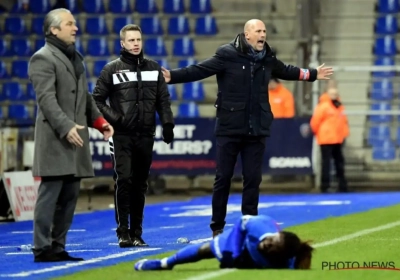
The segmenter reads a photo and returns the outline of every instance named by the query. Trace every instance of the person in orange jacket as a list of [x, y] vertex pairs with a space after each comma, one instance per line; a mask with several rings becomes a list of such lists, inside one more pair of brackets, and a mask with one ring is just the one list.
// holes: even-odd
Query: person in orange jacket
[[269, 83], [268, 87], [269, 95], [269, 100], [271, 108], [274, 118], [293, 118], [295, 115], [295, 105], [293, 95], [290, 91], [281, 84], [277, 78], [272, 78]]
[[320, 101], [315, 110], [310, 122], [311, 129], [316, 136], [317, 142], [321, 149], [322, 165], [321, 192], [327, 192], [330, 186], [330, 172], [331, 158], [335, 159], [334, 160], [336, 172], [336, 176], [339, 182], [338, 192], [347, 192], [347, 181], [345, 177], [344, 164], [344, 159], [342, 149], [343, 144], [349, 133], [348, 119], [344, 113], [344, 107], [340, 101], [338, 91], [335, 87], [328, 88], [326, 95], [325, 93], [320, 97]]

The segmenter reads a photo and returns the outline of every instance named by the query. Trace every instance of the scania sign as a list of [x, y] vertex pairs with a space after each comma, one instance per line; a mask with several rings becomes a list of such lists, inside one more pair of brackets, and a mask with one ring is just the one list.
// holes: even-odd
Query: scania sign
[[272, 168], [310, 168], [311, 166], [311, 162], [310, 158], [306, 157], [271, 157], [269, 161], [269, 167]]

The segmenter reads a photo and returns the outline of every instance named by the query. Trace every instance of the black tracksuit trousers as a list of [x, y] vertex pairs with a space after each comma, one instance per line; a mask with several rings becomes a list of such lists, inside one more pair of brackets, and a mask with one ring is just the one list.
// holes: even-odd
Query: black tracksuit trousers
[[117, 235], [123, 230], [129, 229], [130, 235], [141, 236], [142, 232], [142, 224], [144, 216], [145, 197], [148, 187], [147, 181], [152, 161], [152, 154], [154, 142], [154, 138], [149, 136], [114, 135], [110, 142], [110, 150], [114, 168], [114, 179], [115, 183], [114, 188], [115, 215], [117, 226]]
[[330, 187], [330, 181], [331, 159], [333, 158], [336, 171], [336, 175], [338, 182], [338, 191], [343, 192], [347, 192], [347, 181], [345, 177], [345, 164], [344, 157], [342, 151], [342, 144], [328, 144], [326, 145], [320, 145], [321, 149], [322, 164], [321, 189], [322, 192], [326, 192]]
[[241, 211], [243, 215], [258, 215], [259, 191], [260, 184], [262, 180], [262, 168], [266, 137], [230, 137], [216, 136], [216, 142], [217, 150], [216, 161], [217, 167], [215, 180], [213, 188], [212, 205], [212, 220], [210, 225], [211, 231], [221, 230], [224, 228], [227, 211], [227, 207], [231, 184], [231, 180], [233, 176], [237, 158], [240, 152], [242, 164], [243, 186]]

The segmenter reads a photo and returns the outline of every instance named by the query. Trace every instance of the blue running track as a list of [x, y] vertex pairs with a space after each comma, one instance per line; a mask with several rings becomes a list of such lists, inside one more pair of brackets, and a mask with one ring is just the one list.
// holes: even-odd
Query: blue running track
[[[93, 268], [107, 266], [123, 262], [132, 261], [151, 255], [178, 249], [185, 245], [176, 243], [178, 237], [186, 237], [192, 241], [199, 242], [211, 237], [209, 226], [211, 211], [211, 197], [205, 196], [182, 202], [170, 202], [146, 206], [145, 214], [144, 233], [143, 237], [151, 246], [147, 248], [137, 249], [122, 249], [118, 247], [115, 232], [114, 210], [95, 211], [91, 213], [77, 214], [68, 236], [67, 249], [73, 256], [81, 256], [86, 260], [82, 262], [42, 263], [34, 263], [32, 252], [17, 252], [17, 246], [32, 243], [32, 222], [20, 222], [0, 224], [0, 279], [47, 279]], [[389, 193], [351, 194], [330, 194], [326, 195], [314, 194], [266, 195], [260, 196], [259, 213], [270, 215], [280, 222], [283, 228], [306, 223], [334, 216], [339, 216], [397, 204], [400, 200], [400, 193]], [[227, 228], [241, 216], [241, 195], [231, 195], [228, 208]]]

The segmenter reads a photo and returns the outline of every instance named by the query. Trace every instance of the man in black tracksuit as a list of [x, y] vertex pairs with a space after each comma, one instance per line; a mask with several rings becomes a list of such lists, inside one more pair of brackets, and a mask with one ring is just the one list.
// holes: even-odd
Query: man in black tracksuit
[[[152, 156], [156, 122], [156, 110], [163, 126], [163, 140], [168, 144], [172, 142], [174, 136], [173, 132], [174, 124], [170, 101], [170, 96], [159, 65], [154, 61], [143, 57], [142, 46], [142, 36], [141, 29], [136, 25], [131, 24], [122, 28], [120, 33], [122, 50], [119, 58], [109, 63], [103, 68], [93, 93], [93, 97], [98, 107], [106, 119], [115, 129], [114, 137], [110, 141], [110, 151], [114, 166], [115, 194], [114, 198], [117, 227], [117, 233], [120, 247], [147, 246], [142, 237], [142, 226], [145, 197], [148, 186], [147, 181], [152, 160]], [[105, 102], [109, 99], [109, 107]]]
[[244, 33], [239, 34], [231, 43], [219, 47], [214, 56], [196, 65], [170, 71], [162, 68], [163, 73], [167, 83], [186, 83], [200, 80], [216, 74], [218, 86], [218, 94], [215, 106], [217, 108], [215, 134], [216, 132], [217, 156], [216, 160], [217, 166], [215, 182], [213, 188], [211, 229], [214, 237], [222, 232], [224, 227], [231, 181], [238, 154], [241, 154], [243, 168], [242, 172], [244, 183], [242, 199], [242, 215], [258, 215], [259, 188], [262, 178], [262, 168], [266, 137], [269, 136], [273, 115], [270, 107], [268, 93], [268, 85], [271, 75], [277, 78], [285, 80], [294, 80], [313, 81], [317, 79], [326, 79], [332, 72], [331, 68], [325, 68], [321, 66], [316, 69], [303, 69], [285, 64], [277, 59], [266, 41], [266, 32], [264, 22], [257, 20], [251, 20], [245, 24]]

